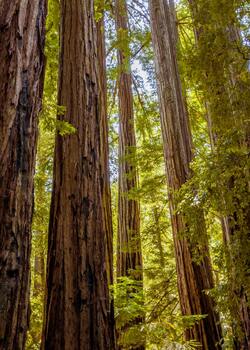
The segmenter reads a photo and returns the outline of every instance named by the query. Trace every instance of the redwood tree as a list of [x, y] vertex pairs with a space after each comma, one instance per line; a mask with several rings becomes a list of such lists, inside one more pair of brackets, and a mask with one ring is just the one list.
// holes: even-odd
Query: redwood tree
[[[220, 199], [217, 203], [216, 211], [221, 215], [224, 242], [226, 250], [227, 264], [230, 287], [228, 291], [228, 305], [230, 310], [234, 345], [234, 349], [244, 349], [250, 347], [250, 312], [249, 301], [250, 297], [249, 284], [249, 275], [250, 223], [249, 190], [248, 182], [249, 175], [245, 168], [244, 163], [248, 156], [246, 152], [245, 160], [238, 152], [236, 157], [226, 165], [226, 169], [222, 170], [224, 160], [232, 158], [231, 149], [239, 149], [244, 155], [244, 149], [249, 148], [249, 125], [248, 121], [249, 109], [249, 78], [245, 79], [248, 69], [247, 63], [241, 52], [245, 49], [240, 30], [240, 22], [236, 9], [241, 9], [242, 3], [233, 2], [223, 11], [216, 11], [224, 5], [221, 1], [217, 2], [217, 8], [210, 4], [206, 6], [198, 0], [188, 0], [194, 24], [195, 46], [197, 57], [200, 61], [197, 78], [201, 84], [207, 110], [208, 128], [210, 136], [212, 152], [215, 158], [220, 160], [220, 173], [215, 179], [220, 192]], [[226, 182], [221, 174], [226, 170], [229, 175]], [[213, 42], [210, 37], [220, 37], [220, 42]], [[237, 175], [241, 179], [240, 187], [237, 183]], [[235, 130], [242, 130], [239, 134], [235, 136]], [[234, 131], [233, 138], [227, 130]], [[219, 60], [217, 57], [219, 52], [223, 52]]]
[[[128, 276], [137, 269], [138, 279], [142, 279], [142, 261], [140, 235], [140, 224], [139, 203], [137, 200], [129, 198], [129, 192], [137, 187], [137, 171], [131, 159], [136, 143], [134, 124], [133, 96], [132, 87], [132, 78], [128, 56], [129, 46], [124, 49], [118, 49], [118, 57], [119, 71], [118, 84], [119, 106], [119, 158], [120, 162], [119, 169], [119, 192], [118, 225], [118, 244], [117, 267], [117, 276]], [[116, 15], [118, 38], [121, 42], [121, 46], [128, 45], [128, 29], [126, 9], [126, 2], [122, 0], [117, 0], [116, 5]]]
[[103, 135], [101, 135], [102, 118], [100, 90], [101, 84], [98, 60], [97, 39], [97, 33], [94, 15], [94, 0], [79, 1], [62, 0], [60, 4], [61, 8], [61, 42], [58, 104], [66, 107], [65, 113], [59, 119], [71, 123], [76, 129], [75, 133], [67, 136], [57, 135], [55, 149], [54, 176], [49, 231], [47, 274], [47, 292], [45, 310], [45, 319], [43, 341], [43, 348], [56, 350], [67, 349], [114, 349], [113, 332], [110, 312], [107, 271], [105, 260], [105, 245], [107, 230], [106, 214], [104, 215], [103, 206], [105, 202], [103, 198], [105, 178], [104, 174]]
[[[132, 78], [129, 55], [129, 46], [128, 23], [127, 6], [125, 0], [116, 0], [115, 4], [116, 24], [118, 43], [118, 87], [119, 109], [119, 171], [118, 204], [118, 229], [117, 252], [117, 277], [122, 277], [127, 276], [141, 283], [141, 289], [143, 280], [142, 267], [142, 258], [140, 234], [140, 212], [138, 200], [131, 198], [131, 190], [136, 189], [138, 180], [136, 167], [131, 160], [136, 146], [136, 140], [134, 124], [133, 94], [132, 87]], [[134, 345], [133, 349], [144, 349], [144, 346], [138, 346]], [[143, 319], [139, 317], [134, 323], [140, 323]]]
[[[100, 89], [99, 107], [101, 111], [101, 150], [102, 150], [101, 154], [102, 158], [101, 162], [102, 166], [102, 176], [104, 180], [102, 188], [103, 192], [102, 195], [103, 201], [102, 206], [105, 224], [106, 248], [106, 266], [108, 277], [108, 282], [109, 286], [113, 286], [113, 230], [112, 219], [111, 196], [110, 182], [109, 161], [108, 129], [107, 100], [107, 86], [106, 63], [105, 33], [104, 22], [104, 0], [101, 0], [100, 5], [101, 19], [97, 23], [97, 41], [99, 69]], [[114, 319], [114, 301], [111, 297], [110, 302], [111, 321], [115, 328]]]
[[38, 114], [40, 110], [43, 87], [45, 18], [46, 14], [46, 0], [9, 1], [3, 0], [0, 4], [0, 152], [0, 302], [0, 348], [5, 350], [24, 349], [29, 316], [30, 259], [31, 241], [31, 225], [33, 210], [33, 196], [35, 160], [38, 129]]
[[102, 148], [101, 156], [103, 157], [102, 162], [102, 175], [105, 180], [103, 188], [103, 208], [106, 226], [105, 230], [106, 234], [106, 251], [107, 255], [106, 260], [108, 276], [109, 283], [113, 285], [113, 231], [112, 222], [111, 199], [110, 183], [109, 164], [108, 130], [107, 102], [107, 88], [106, 65], [105, 35], [104, 30], [104, 21], [103, 16], [97, 23], [98, 56], [99, 66], [100, 92], [99, 107], [101, 111], [101, 150]]
[[[189, 166], [192, 159], [192, 142], [187, 112], [185, 106], [177, 63], [176, 52], [176, 25], [173, 19], [168, 0], [149, 0], [150, 8], [152, 36], [155, 58], [159, 97], [162, 130], [166, 171], [169, 190], [169, 201], [176, 258], [178, 281], [178, 286], [181, 308], [183, 315], [207, 315], [192, 327], [186, 330], [186, 340], [194, 339], [200, 342], [203, 349], [209, 350], [214, 349], [221, 349], [221, 331], [218, 317], [213, 300], [204, 292], [214, 287], [206, 235], [206, 229], [202, 211], [197, 205], [195, 216], [192, 220], [177, 210], [177, 198], [176, 193], [191, 176]], [[195, 258], [194, 251], [202, 256], [201, 261], [197, 262]], [[194, 241], [199, 237], [199, 248]]]

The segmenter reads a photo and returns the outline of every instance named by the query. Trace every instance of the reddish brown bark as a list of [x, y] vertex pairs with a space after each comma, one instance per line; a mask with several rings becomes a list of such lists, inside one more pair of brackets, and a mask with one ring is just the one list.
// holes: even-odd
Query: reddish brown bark
[[[119, 103], [119, 157], [120, 161], [119, 170], [119, 190], [118, 221], [118, 241], [117, 264], [117, 276], [133, 276], [133, 270], [138, 280], [142, 279], [142, 260], [140, 234], [140, 218], [139, 203], [137, 200], [128, 198], [130, 191], [137, 188], [137, 171], [135, 166], [129, 157], [131, 158], [136, 146], [136, 142], [134, 124], [133, 95], [132, 88], [132, 77], [130, 69], [129, 59], [120, 48], [118, 51], [119, 77], [118, 87]], [[120, 40], [122, 40], [122, 36], [127, 36], [126, 31], [128, 30], [127, 23], [126, 2], [122, 0], [117, 0], [116, 5], [116, 12], [117, 30], [124, 30]]]
[[61, 43], [58, 103], [66, 107], [66, 113], [60, 118], [69, 122], [76, 128], [76, 133], [63, 137], [57, 134], [55, 150], [54, 177], [49, 231], [47, 277], [47, 290], [43, 344], [44, 349], [100, 350], [113, 349], [113, 332], [111, 318], [109, 310], [109, 298], [107, 272], [105, 261], [105, 241], [107, 226], [102, 206], [104, 202], [103, 197], [105, 179], [103, 175], [103, 153], [101, 139], [102, 113], [100, 109], [100, 82], [98, 65], [97, 34], [94, 16], [94, 0], [83, 1], [79, 0], [72, 1], [61, 0]]
[[105, 231], [107, 234], [106, 242], [107, 256], [106, 262], [107, 266], [108, 278], [110, 284], [113, 284], [113, 231], [112, 222], [111, 199], [110, 183], [109, 168], [109, 158], [108, 135], [108, 127], [107, 104], [107, 89], [106, 66], [106, 56], [105, 43], [104, 26], [104, 22], [102, 18], [97, 24], [98, 50], [99, 70], [100, 88], [100, 99], [101, 121], [101, 146], [102, 152], [101, 154], [103, 158], [101, 162], [103, 166], [102, 171], [102, 175], [105, 180], [103, 188], [103, 199], [104, 201], [102, 206], [103, 208], [106, 226]]
[[[113, 276], [113, 229], [112, 220], [111, 197], [110, 183], [109, 160], [108, 133], [107, 97], [107, 88], [106, 65], [105, 31], [104, 24], [104, 17], [97, 22], [97, 38], [98, 42], [97, 46], [98, 50], [99, 70], [100, 86], [100, 100], [99, 98], [101, 114], [101, 148], [102, 152], [101, 154], [102, 158], [101, 162], [102, 166], [102, 176], [104, 179], [104, 183], [102, 188], [103, 192], [102, 195], [103, 201], [102, 206], [105, 224], [106, 240], [106, 265], [108, 281], [109, 286], [112, 286], [114, 281]], [[115, 329], [114, 310], [114, 302], [113, 298], [110, 298], [110, 307], [111, 321], [113, 325]], [[104, 3], [100, 4], [104, 7]]]
[[[178, 286], [181, 308], [183, 315], [207, 315], [204, 319], [186, 331], [186, 340], [195, 339], [201, 343], [203, 349], [209, 350], [216, 349], [221, 349], [221, 329], [213, 300], [204, 291], [213, 288], [213, 281], [209, 254], [206, 236], [206, 230], [202, 211], [197, 207], [196, 225], [192, 227], [191, 220], [187, 221], [184, 215], [177, 213], [177, 199], [175, 193], [190, 177], [190, 170], [189, 165], [192, 159], [192, 142], [187, 112], [185, 107], [177, 64], [175, 44], [174, 40], [176, 31], [175, 24], [171, 15], [168, 0], [149, 0], [150, 6], [152, 37], [155, 55], [156, 70], [160, 103], [160, 108], [166, 170], [169, 189], [169, 201], [176, 256]], [[194, 261], [193, 251], [199, 249], [189, 240], [189, 230], [196, 230], [196, 237], [200, 237], [199, 250], [201, 257], [200, 264]]]
[[0, 288], [0, 348], [5, 350], [24, 349], [29, 316], [30, 259], [31, 237], [31, 224], [33, 209], [33, 190], [34, 184], [33, 180], [35, 165], [37, 134], [38, 114], [40, 110], [43, 87], [44, 55], [43, 51], [44, 41], [46, 6], [46, 0], [26, 1], [14, 0], [0, 2], [0, 154]]

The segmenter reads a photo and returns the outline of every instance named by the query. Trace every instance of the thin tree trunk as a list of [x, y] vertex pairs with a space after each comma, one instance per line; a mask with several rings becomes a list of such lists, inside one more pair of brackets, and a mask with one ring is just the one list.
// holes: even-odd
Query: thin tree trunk
[[153, 210], [155, 225], [156, 243], [158, 251], [159, 256], [159, 260], [160, 264], [159, 264], [162, 268], [166, 268], [165, 267], [164, 251], [163, 248], [162, 235], [161, 228], [159, 220], [160, 220], [161, 213], [157, 207], [156, 206]]
[[[132, 157], [136, 144], [134, 125], [133, 96], [132, 87], [132, 78], [130, 68], [129, 59], [123, 51], [119, 48], [118, 53], [119, 75], [118, 91], [119, 97], [119, 157], [120, 161], [119, 172], [119, 195], [118, 238], [117, 277], [124, 276], [128, 276], [132, 274], [133, 270], [137, 270], [138, 279], [142, 279], [142, 261], [140, 235], [140, 224], [139, 203], [137, 200], [129, 198], [129, 192], [137, 187], [137, 173], [136, 168], [129, 157]], [[120, 39], [121, 40], [128, 36], [126, 32], [128, 30], [127, 25], [126, 4], [123, 0], [117, 0], [116, 5], [116, 16], [118, 33], [122, 33]]]
[[[127, 276], [141, 283], [141, 289], [143, 284], [142, 259], [140, 231], [140, 213], [139, 202], [131, 197], [131, 190], [137, 189], [137, 172], [136, 167], [131, 160], [136, 146], [136, 139], [134, 125], [133, 93], [132, 88], [132, 79], [130, 63], [129, 50], [128, 21], [126, 0], [116, 0], [115, 5], [116, 25], [119, 44], [122, 48], [118, 48], [118, 67], [119, 71], [118, 82], [119, 112], [119, 172], [118, 205], [118, 230], [117, 253], [117, 277], [123, 277]], [[143, 321], [143, 317], [139, 317], [138, 319], [134, 320], [133, 324], [138, 324]], [[144, 345], [135, 345], [133, 349], [144, 350]], [[118, 334], [118, 341], [122, 338], [122, 334]], [[129, 324], [124, 326], [124, 330], [129, 327]]]
[[[111, 196], [110, 183], [109, 160], [108, 133], [107, 97], [107, 88], [106, 65], [105, 31], [104, 24], [104, 17], [97, 22], [97, 42], [99, 66], [100, 90], [100, 100], [99, 98], [100, 105], [99, 107], [101, 111], [101, 148], [102, 152], [101, 154], [102, 158], [101, 162], [102, 166], [102, 176], [104, 179], [104, 183], [102, 188], [103, 192], [102, 196], [103, 198], [102, 208], [105, 221], [106, 243], [106, 267], [109, 286], [112, 286], [114, 282], [113, 275], [113, 230], [112, 219]], [[114, 301], [112, 297], [110, 300], [110, 307], [111, 321], [113, 325], [113, 329], [115, 329], [114, 310]], [[101, 2], [104, 9], [104, 0]]]
[[40, 295], [43, 294], [45, 283], [45, 271], [44, 256], [40, 255], [35, 255], [34, 262], [34, 287], [33, 294], [35, 297]]
[[31, 235], [31, 225], [33, 210], [33, 202], [34, 176], [37, 136], [38, 114], [40, 110], [43, 89], [44, 67], [44, 44], [46, 5], [46, 0], [9, 0], [2, 0], [0, 4], [0, 152], [0, 302], [0, 349], [9, 350], [14, 350], [24, 349], [29, 317], [30, 265]]
[[102, 18], [97, 24], [98, 49], [99, 69], [99, 76], [101, 84], [100, 95], [101, 124], [101, 129], [102, 131], [101, 136], [102, 160], [102, 175], [105, 180], [103, 188], [103, 207], [106, 227], [104, 232], [107, 232], [107, 238], [106, 242], [107, 256], [106, 264], [107, 264], [108, 279], [110, 284], [113, 284], [113, 232], [112, 221], [111, 198], [110, 184], [109, 169], [109, 159], [108, 136], [108, 127], [107, 104], [107, 90], [106, 67], [106, 56], [105, 43], [104, 26], [104, 22]]
[[76, 129], [75, 134], [64, 136], [57, 135], [55, 151], [54, 176], [49, 232], [47, 275], [47, 290], [43, 344], [44, 349], [100, 350], [113, 349], [113, 327], [109, 310], [110, 304], [109, 297], [107, 271], [105, 263], [105, 245], [108, 225], [102, 208], [105, 202], [103, 198], [105, 178], [103, 174], [104, 167], [102, 149], [102, 111], [99, 107], [101, 102], [100, 93], [101, 83], [98, 60], [97, 39], [97, 33], [94, 15], [94, 0], [88, 0], [84, 1], [78, 0], [73, 1], [61, 0], [61, 43], [58, 104], [66, 107], [66, 111], [60, 119], [71, 123]]
[[[186, 331], [186, 340], [194, 339], [200, 342], [204, 350], [221, 349], [221, 329], [213, 300], [204, 292], [214, 287], [206, 234], [206, 229], [202, 210], [197, 207], [197, 217], [193, 219], [198, 221], [194, 225], [182, 214], [177, 214], [177, 201], [175, 193], [191, 177], [189, 165], [192, 159], [192, 142], [187, 112], [185, 107], [177, 64], [175, 44], [173, 40], [175, 29], [170, 10], [168, 0], [149, 0], [150, 7], [153, 47], [154, 45], [156, 69], [160, 102], [160, 108], [166, 170], [169, 189], [169, 201], [174, 239], [177, 268], [178, 286], [181, 308], [183, 315], [207, 315], [205, 318]], [[195, 237], [200, 237], [199, 246], [199, 251], [202, 257], [200, 264], [194, 261], [193, 250], [198, 250], [195, 243], [191, 243], [188, 234], [191, 230], [196, 232]]]

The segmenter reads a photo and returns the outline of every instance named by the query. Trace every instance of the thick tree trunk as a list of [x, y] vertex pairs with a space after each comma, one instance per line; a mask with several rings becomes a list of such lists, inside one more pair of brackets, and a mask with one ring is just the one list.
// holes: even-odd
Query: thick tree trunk
[[[169, 190], [169, 201], [174, 239], [177, 268], [179, 297], [183, 315], [208, 315], [186, 332], [186, 340], [194, 339], [200, 342], [204, 350], [221, 349], [221, 329], [213, 300], [204, 291], [213, 288], [213, 281], [209, 254], [206, 236], [206, 229], [202, 211], [197, 206], [197, 217], [193, 219], [199, 221], [192, 228], [191, 220], [187, 220], [183, 215], [177, 213], [177, 202], [175, 193], [190, 177], [189, 165], [192, 159], [192, 143], [187, 112], [185, 107], [177, 64], [175, 44], [173, 40], [176, 29], [170, 12], [168, 0], [149, 0], [150, 8], [153, 44], [155, 53], [156, 70], [158, 83], [162, 130], [166, 168]], [[189, 240], [188, 232], [192, 230], [196, 230], [196, 237], [200, 237], [199, 250], [202, 257], [200, 264], [194, 261], [193, 251], [199, 249]]]
[[[118, 205], [118, 228], [117, 251], [117, 277], [121, 277], [128, 276], [138, 281], [141, 281], [141, 289], [143, 280], [142, 263], [142, 258], [140, 232], [140, 216], [139, 201], [129, 197], [131, 191], [137, 187], [137, 170], [131, 159], [136, 146], [136, 139], [134, 125], [133, 94], [132, 87], [132, 79], [129, 52], [128, 29], [128, 21], [126, 0], [116, 0], [115, 5], [116, 21], [116, 25], [119, 44], [123, 48], [118, 48], [118, 67], [119, 71], [118, 82], [119, 112], [119, 172]], [[133, 324], [138, 324], [143, 321], [143, 317], [134, 320]], [[133, 349], [144, 349], [144, 345], [133, 346]], [[121, 338], [122, 334], [118, 334], [118, 338]], [[124, 329], [130, 326], [125, 325]]]
[[44, 57], [43, 49], [44, 44], [46, 6], [46, 0], [1, 0], [0, 5], [0, 154], [0, 304], [0, 348], [5, 350], [24, 349], [29, 316], [30, 263], [31, 235], [31, 225], [33, 210], [33, 198], [34, 176], [37, 136], [38, 114], [40, 110], [43, 87]]
[[111, 317], [109, 310], [110, 305], [108, 287], [107, 269], [105, 263], [105, 246], [107, 225], [103, 211], [103, 198], [105, 178], [103, 174], [104, 164], [102, 164], [104, 159], [101, 140], [102, 112], [100, 108], [100, 92], [101, 82], [99, 76], [99, 72], [97, 44], [97, 33], [94, 15], [94, 0], [76, 0], [72, 2], [67, 0], [61, 0], [61, 43], [59, 89], [59, 105], [66, 106], [66, 112], [60, 119], [70, 122], [76, 129], [76, 133], [66, 136], [57, 135], [55, 151], [54, 178], [49, 231], [47, 275], [47, 290], [43, 344], [43, 349], [64, 350], [100, 350], [113, 349], [113, 333]]

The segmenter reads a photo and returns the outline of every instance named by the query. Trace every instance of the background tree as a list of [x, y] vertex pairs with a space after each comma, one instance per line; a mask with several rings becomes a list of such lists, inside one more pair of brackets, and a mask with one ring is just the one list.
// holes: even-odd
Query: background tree
[[[139, 201], [132, 197], [131, 192], [137, 188], [138, 184], [138, 180], [136, 167], [133, 163], [131, 156], [135, 150], [136, 146], [136, 139], [134, 125], [134, 110], [133, 101], [132, 78], [130, 60], [128, 18], [126, 1], [122, 0], [116, 0], [115, 5], [115, 11], [118, 47], [118, 88], [119, 110], [119, 163], [118, 210], [118, 226], [117, 249], [117, 277], [129, 277], [136, 282], [138, 290], [142, 288], [143, 273], [142, 270], [142, 256], [140, 234], [140, 216]], [[122, 335], [129, 326], [129, 323], [122, 326], [120, 330], [118, 328], [118, 343], [122, 343]], [[129, 298], [129, 294], [135, 288], [128, 283], [127, 290], [127, 296], [124, 298]], [[137, 324], [142, 322], [142, 316], [132, 320], [132, 324]], [[131, 349], [144, 349], [143, 343], [141, 346], [131, 344]]]
[[[102, 167], [102, 176], [105, 180], [102, 188], [103, 192], [102, 196], [103, 200], [102, 208], [106, 226], [105, 230], [106, 236], [106, 269], [107, 269], [109, 288], [113, 285], [114, 281], [113, 274], [113, 226], [112, 219], [111, 196], [110, 180], [109, 161], [109, 149], [108, 134], [109, 128], [107, 110], [107, 85], [106, 62], [106, 53], [105, 30], [104, 16], [105, 14], [105, 1], [101, 0], [98, 4], [95, 15], [97, 22], [97, 43], [99, 66], [100, 92], [99, 107], [101, 111], [101, 151], [102, 149], [101, 155], [103, 158], [101, 161]], [[113, 329], [115, 328], [114, 311], [114, 302], [113, 297], [110, 299], [111, 305], [110, 303], [111, 322], [113, 322]]]
[[[31, 311], [29, 329], [25, 349], [30, 350], [39, 350], [41, 345], [44, 305], [44, 298], [46, 275], [47, 244], [50, 206], [53, 176], [53, 160], [55, 136], [55, 130], [58, 129], [62, 133], [66, 133], [70, 132], [70, 126], [66, 123], [56, 122], [57, 104], [58, 66], [59, 50], [59, 3], [55, 0], [48, 0], [48, 12], [46, 22], [46, 41], [45, 45], [46, 63], [46, 70], [44, 88], [42, 112], [40, 114], [39, 127], [38, 150], [36, 159], [35, 184], [35, 205], [32, 226], [31, 276], [31, 286], [30, 305]], [[36, 260], [40, 261], [41, 270], [36, 268]]]
[[[245, 167], [248, 162], [247, 149], [249, 145], [249, 124], [248, 120], [249, 100], [249, 77], [247, 61], [245, 55], [248, 50], [247, 39], [244, 43], [246, 21], [245, 16], [247, 5], [239, 1], [225, 5], [223, 1], [212, 3], [206, 6], [199, 0], [188, 0], [192, 15], [196, 41], [196, 46], [190, 57], [196, 61], [196, 73], [192, 72], [192, 77], [200, 87], [203, 95], [203, 100], [207, 108], [207, 116], [212, 148], [210, 158], [212, 166], [206, 165], [208, 173], [205, 178], [216, 178], [216, 192], [220, 187], [220, 197], [215, 196], [212, 190], [209, 198], [213, 201], [212, 205], [220, 215], [223, 226], [223, 232], [227, 261], [229, 284], [228, 304], [231, 314], [235, 349], [250, 347], [250, 310], [248, 305], [249, 295], [249, 258], [248, 253], [250, 245], [249, 236], [249, 204], [247, 198], [249, 191], [247, 183], [249, 175]], [[213, 40], [215, 37], [221, 38], [217, 41]], [[218, 11], [222, 6], [225, 11]]]
[[0, 266], [0, 349], [24, 349], [29, 318], [30, 261], [31, 241], [31, 223], [33, 211], [33, 198], [35, 162], [37, 136], [38, 114], [40, 110], [43, 88], [44, 66], [44, 49], [46, 4], [45, 0], [38, 1], [21, 1], [1, 2], [0, 11], [0, 27], [4, 28], [0, 33], [0, 150]]
[[[192, 141], [189, 126], [189, 122], [182, 92], [176, 57], [176, 48], [174, 40], [176, 36], [176, 30], [168, 1], [163, 0], [149, 2], [150, 8], [153, 44], [155, 53], [156, 71], [158, 83], [163, 141], [169, 192], [169, 201], [174, 239], [180, 302], [183, 315], [208, 315], [186, 331], [186, 340], [194, 339], [202, 344], [203, 349], [220, 349], [222, 336], [218, 316], [215, 310], [215, 305], [211, 297], [204, 292], [214, 287], [209, 254], [205, 223], [201, 208], [193, 203], [195, 209], [194, 216], [191, 221], [185, 213], [178, 212], [176, 191], [191, 177], [190, 164], [192, 157]], [[200, 237], [198, 246], [192, 238], [192, 234]], [[199, 261], [195, 261], [195, 256], [199, 252]]]
[[[240, 345], [244, 337], [240, 322], [241, 301], [246, 294], [248, 285], [245, 265], [248, 252], [247, 234], [235, 225], [234, 218], [240, 218], [241, 225], [246, 217], [238, 214], [245, 212], [237, 207], [240, 202], [245, 209], [248, 203], [248, 193], [245, 188], [249, 160], [246, 142], [249, 108], [248, 99], [249, 1], [215, 1], [193, 0], [198, 6], [198, 13], [191, 15], [188, 0], [175, 1], [169, 1], [174, 43], [179, 35], [177, 48], [178, 70], [192, 131], [192, 161], [189, 165], [190, 175], [178, 191], [174, 191], [178, 214], [184, 217], [188, 232], [181, 234], [179, 238], [189, 238], [193, 266], [199, 265], [204, 254], [203, 248], [208, 242], [212, 261], [211, 267], [215, 283], [213, 288], [205, 292], [216, 300], [216, 308], [221, 314], [224, 348], [233, 349]], [[129, 276], [120, 278], [114, 282], [115, 315], [118, 326], [129, 325], [121, 331], [122, 348], [138, 347], [145, 343], [146, 350], [179, 349], [193, 349], [198, 342], [184, 340], [184, 329], [190, 329], [207, 315], [182, 315], [178, 292], [174, 247], [168, 203], [158, 100], [151, 39], [148, 0], [126, 0], [129, 31], [121, 31], [117, 40], [113, 3], [99, 0], [94, 2], [99, 66], [98, 75], [101, 90], [97, 105], [101, 115], [102, 132], [100, 136], [102, 185], [102, 212], [108, 220], [105, 224], [106, 238], [106, 269], [108, 273], [108, 284], [112, 283], [112, 270], [116, 271], [118, 207], [118, 179], [119, 165], [118, 156], [119, 116], [118, 89], [117, 48], [123, 51], [125, 58], [124, 72], [130, 72], [133, 84], [133, 107], [136, 147], [128, 147], [129, 155], [123, 159], [133, 166], [140, 180], [125, 198], [140, 202], [140, 232], [143, 260], [143, 291], [140, 283]], [[59, 0], [48, 0], [49, 6], [46, 30], [46, 69], [45, 92], [43, 96], [43, 109], [40, 120], [40, 134], [35, 176], [35, 210], [32, 229], [33, 233], [31, 264], [32, 275], [31, 288], [31, 319], [26, 346], [27, 350], [39, 350], [40, 346], [44, 285], [41, 271], [36, 262], [46, 258], [47, 244], [47, 229], [52, 188], [53, 149], [55, 129], [66, 140], [70, 139], [76, 129], [63, 117], [56, 119], [56, 114], [65, 114], [65, 107], [58, 105], [57, 98], [59, 34]], [[112, 230], [110, 216], [109, 180], [112, 186], [113, 243], [114, 267], [111, 262]], [[223, 242], [220, 220], [222, 216], [231, 222], [223, 232], [228, 244]], [[196, 225], [202, 227], [204, 223], [201, 207], [205, 218], [209, 241], [196, 229]], [[104, 44], [104, 26], [107, 64], [107, 102], [106, 96]], [[108, 175], [106, 164], [108, 156], [106, 140], [108, 136], [110, 146], [110, 171]], [[195, 43], [193, 29], [198, 30], [202, 41]], [[144, 314], [143, 323], [132, 323]], [[63, 208], [67, 206], [67, 199], [62, 199]], [[75, 28], [73, 20], [66, 28]], [[105, 136], [108, 113], [109, 129]], [[75, 303], [76, 313], [82, 305]], [[71, 105], [78, 104], [76, 95]], [[210, 117], [208, 129], [205, 121]], [[172, 13], [175, 4], [177, 13]], [[178, 35], [175, 27], [178, 23]], [[231, 178], [237, 181], [230, 183]], [[165, 20], [162, 28], [166, 28]]]

